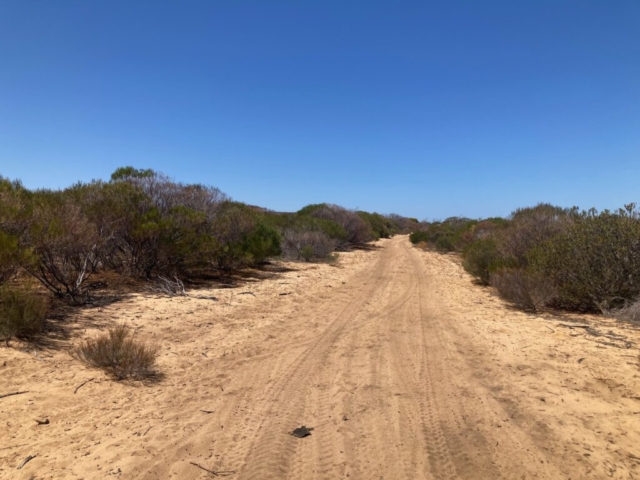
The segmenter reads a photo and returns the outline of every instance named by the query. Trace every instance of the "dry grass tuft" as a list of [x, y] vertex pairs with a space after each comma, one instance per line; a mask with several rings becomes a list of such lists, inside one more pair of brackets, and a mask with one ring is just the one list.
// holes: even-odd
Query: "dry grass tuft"
[[136, 341], [131, 335], [130, 329], [123, 324], [108, 330], [108, 332], [93, 339], [88, 339], [72, 351], [73, 357], [92, 367], [102, 369], [117, 380], [130, 379], [142, 379], [155, 375], [154, 367], [158, 351], [158, 346], [150, 345]]

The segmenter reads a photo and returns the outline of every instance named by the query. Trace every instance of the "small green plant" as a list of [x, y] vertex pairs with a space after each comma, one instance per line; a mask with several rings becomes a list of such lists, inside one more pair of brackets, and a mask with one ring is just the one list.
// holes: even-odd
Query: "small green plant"
[[304, 260], [308, 262], [311, 261], [314, 255], [314, 250], [312, 245], [304, 245], [300, 250], [300, 255]]
[[105, 333], [95, 338], [86, 340], [72, 351], [72, 356], [89, 366], [103, 370], [117, 380], [130, 379], [142, 379], [154, 375], [154, 369], [158, 350], [157, 346], [145, 344], [136, 340], [131, 336], [130, 329], [124, 324], [110, 329]]
[[3, 341], [8, 345], [12, 338], [17, 338], [27, 340], [31, 340], [41, 333], [49, 308], [47, 299], [27, 289], [22, 288], [16, 289], [5, 286], [0, 289], [0, 340]]

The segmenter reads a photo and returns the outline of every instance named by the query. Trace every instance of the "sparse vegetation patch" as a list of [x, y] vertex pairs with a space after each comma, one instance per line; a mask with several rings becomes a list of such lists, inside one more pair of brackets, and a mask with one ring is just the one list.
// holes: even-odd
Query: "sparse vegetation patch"
[[155, 365], [159, 347], [141, 342], [133, 337], [129, 328], [123, 324], [110, 329], [105, 333], [94, 338], [86, 340], [72, 351], [72, 356], [89, 366], [101, 369], [117, 380], [132, 379], [140, 380], [155, 375]]

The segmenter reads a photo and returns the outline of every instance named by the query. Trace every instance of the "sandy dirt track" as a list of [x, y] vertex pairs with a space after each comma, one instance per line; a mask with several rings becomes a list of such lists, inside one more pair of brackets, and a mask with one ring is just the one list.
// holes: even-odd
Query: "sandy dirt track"
[[[342, 254], [339, 266], [282, 263], [279, 271], [257, 272], [239, 287], [197, 292], [216, 296], [220, 300], [135, 295], [100, 309], [86, 309], [73, 318], [70, 345], [124, 320], [143, 338], [160, 344], [161, 381], [147, 385], [114, 383], [98, 371], [87, 369], [68, 356], [63, 347], [33, 351], [30, 347], [0, 350], [0, 394], [22, 390], [30, 392], [0, 399], [0, 479], [92, 479], [96, 478], [191, 479], [214, 478], [196, 465], [215, 471], [231, 471], [231, 479], [424, 479], [635, 478], [640, 476], [640, 389], [637, 346], [640, 336], [634, 328], [595, 317], [542, 317], [514, 311], [463, 272], [456, 258], [412, 248], [405, 235], [378, 242], [376, 249]], [[287, 433], [302, 425], [314, 428], [311, 435], [301, 440]], [[15, 468], [29, 455], [36, 456], [19, 471]], [[568, 328], [577, 321], [591, 328]], [[38, 425], [34, 420], [47, 418], [49, 425]]]

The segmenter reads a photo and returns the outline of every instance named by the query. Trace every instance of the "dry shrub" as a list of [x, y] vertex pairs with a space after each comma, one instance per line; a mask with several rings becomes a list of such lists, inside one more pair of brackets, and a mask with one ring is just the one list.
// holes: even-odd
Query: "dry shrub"
[[370, 241], [375, 237], [370, 226], [361, 216], [354, 212], [333, 204], [321, 204], [319, 205], [311, 205], [306, 207], [302, 211], [307, 210], [312, 217], [332, 221], [341, 226], [346, 233], [345, 242], [340, 247], [345, 248], [349, 245], [359, 244]]
[[283, 244], [282, 249], [285, 256], [308, 261], [314, 258], [324, 259], [335, 250], [337, 242], [324, 233], [319, 231], [297, 231], [292, 229], [290, 230], [285, 230], [283, 236]]
[[613, 317], [619, 320], [636, 322], [640, 321], [640, 298], [634, 302], [629, 303], [623, 307], [613, 312]]
[[520, 269], [512, 269], [510, 270], [502, 270], [495, 272], [490, 275], [490, 284], [497, 289], [501, 297], [518, 307], [525, 310], [538, 311], [548, 304], [556, 295], [555, 289], [549, 281], [543, 278], [529, 274]]
[[57, 296], [73, 304], [79, 304], [85, 302], [88, 296], [87, 281], [97, 269], [97, 251], [101, 241], [97, 229], [82, 212], [81, 208], [59, 194], [44, 194], [34, 209], [32, 224], [28, 233], [28, 240], [33, 247], [35, 261], [25, 264], [26, 270]]
[[4, 341], [8, 345], [11, 338], [18, 338], [26, 340], [31, 340], [41, 333], [47, 315], [49, 310], [49, 305], [47, 299], [27, 289], [11, 289], [6, 286], [0, 289], [0, 340]]
[[603, 311], [607, 308], [619, 308], [640, 295], [640, 212], [633, 203], [615, 212], [591, 210], [574, 214], [572, 225], [564, 232], [543, 243], [529, 253], [532, 270], [549, 279], [558, 287], [558, 302], [562, 307], [585, 311]]
[[510, 223], [507, 228], [496, 233], [497, 245], [502, 257], [515, 263], [519, 267], [526, 268], [529, 263], [528, 253], [534, 248], [564, 232], [569, 228], [573, 220], [573, 212], [569, 210], [547, 204], [540, 204], [534, 207], [522, 208], [512, 212]]
[[154, 367], [159, 347], [137, 341], [131, 336], [130, 329], [123, 324], [108, 330], [108, 332], [93, 339], [88, 339], [72, 351], [73, 357], [92, 367], [102, 369], [117, 380], [121, 380], [129, 378], [136, 379], [142, 379], [154, 375]]

